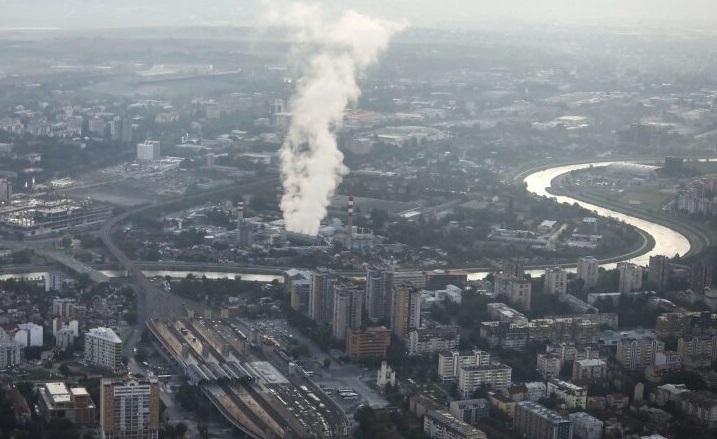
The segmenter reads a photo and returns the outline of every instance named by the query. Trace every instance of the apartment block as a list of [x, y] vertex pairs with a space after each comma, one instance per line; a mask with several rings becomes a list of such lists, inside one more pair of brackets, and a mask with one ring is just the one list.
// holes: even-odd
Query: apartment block
[[434, 328], [420, 328], [414, 329], [409, 333], [408, 344], [408, 354], [413, 356], [418, 355], [428, 355], [440, 352], [454, 350], [458, 347], [460, 339], [460, 334], [457, 326], [451, 325], [440, 325]]
[[89, 365], [93, 365], [113, 370], [117, 370], [121, 368], [122, 346], [122, 341], [111, 328], [100, 327], [90, 329], [85, 335], [85, 362]]
[[389, 346], [391, 341], [390, 331], [384, 326], [377, 326], [375, 327], [368, 327], [360, 329], [350, 330], [347, 337], [346, 350], [346, 354], [355, 360], [359, 360], [372, 357], [385, 358]]
[[523, 401], [516, 404], [514, 424], [514, 428], [522, 435], [534, 439], [572, 439], [573, 433], [573, 429], [572, 422], [568, 419], [545, 407], [537, 403], [527, 401]]
[[489, 386], [494, 389], [500, 389], [508, 387], [511, 383], [512, 375], [512, 368], [506, 365], [498, 363], [494, 363], [487, 365], [462, 366], [459, 370], [457, 380], [459, 393], [465, 398], [469, 397], [477, 390], [483, 386]]
[[568, 410], [579, 409], [585, 409], [587, 404], [587, 388], [576, 385], [570, 382], [564, 381], [557, 379], [550, 379], [547, 384], [547, 395], [555, 395], [559, 400], [563, 402]]
[[480, 399], [457, 400], [450, 403], [449, 409], [451, 414], [455, 417], [469, 424], [474, 424], [482, 419], [490, 416], [490, 405], [488, 400], [479, 398]]
[[424, 418], [424, 433], [431, 438], [440, 439], [486, 439], [487, 437], [484, 432], [455, 417], [449, 412], [442, 410], [430, 410]]
[[160, 391], [158, 382], [155, 378], [132, 379], [113, 379], [102, 379], [100, 392], [101, 406], [100, 426], [103, 439], [158, 439], [160, 419]]
[[490, 364], [490, 353], [485, 351], [477, 350], [467, 352], [451, 351], [441, 352], [438, 357], [438, 375], [442, 382], [450, 382], [455, 380], [458, 376], [460, 368], [466, 366], [486, 366]]
[[573, 434], [576, 439], [601, 439], [603, 436], [603, 422], [585, 412], [578, 412], [576, 413], [571, 413], [568, 417], [573, 425]]
[[567, 290], [567, 271], [559, 266], [554, 268], [546, 268], [544, 275], [544, 294], [566, 294]]

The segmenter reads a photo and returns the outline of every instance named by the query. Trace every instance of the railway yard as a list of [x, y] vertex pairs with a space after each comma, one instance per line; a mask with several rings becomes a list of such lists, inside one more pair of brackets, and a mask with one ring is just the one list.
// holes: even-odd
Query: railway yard
[[228, 421], [248, 435], [255, 438], [340, 438], [347, 437], [350, 429], [348, 419], [338, 404], [326, 395], [308, 376], [306, 372], [273, 346], [260, 342], [258, 331], [233, 323], [229, 319], [192, 318], [191, 313], [189, 318], [165, 320], [157, 319], [148, 322], [148, 327], [159, 341], [165, 353], [192, 382], [197, 385]]

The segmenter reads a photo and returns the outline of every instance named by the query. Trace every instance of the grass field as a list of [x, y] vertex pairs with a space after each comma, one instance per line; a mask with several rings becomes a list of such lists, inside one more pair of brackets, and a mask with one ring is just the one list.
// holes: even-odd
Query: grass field
[[660, 209], [674, 197], [674, 193], [661, 192], [656, 189], [650, 189], [648, 190], [635, 188], [637, 189], [627, 189], [618, 196], [615, 201], [619, 203], [629, 205], [641, 209], [650, 209], [656, 211]]

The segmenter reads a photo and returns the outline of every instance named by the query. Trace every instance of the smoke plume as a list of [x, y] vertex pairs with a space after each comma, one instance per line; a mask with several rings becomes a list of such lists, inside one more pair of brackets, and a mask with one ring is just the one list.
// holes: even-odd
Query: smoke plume
[[338, 149], [332, 128], [341, 121], [347, 105], [356, 102], [361, 93], [356, 77], [377, 61], [378, 55], [386, 49], [391, 36], [402, 28], [402, 24], [372, 18], [353, 11], [346, 12], [340, 18], [332, 20], [323, 15], [318, 6], [300, 3], [268, 2], [272, 6], [271, 23], [287, 26], [298, 45], [294, 49], [302, 60], [301, 75], [291, 102], [292, 119], [287, 136], [280, 152], [284, 193], [281, 203], [286, 229], [293, 232], [317, 235], [321, 220], [325, 217], [330, 198], [348, 170], [343, 163], [343, 155]]

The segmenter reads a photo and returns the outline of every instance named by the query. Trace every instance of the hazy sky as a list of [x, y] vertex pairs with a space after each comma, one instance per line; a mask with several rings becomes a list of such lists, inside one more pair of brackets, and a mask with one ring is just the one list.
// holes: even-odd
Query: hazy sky
[[[407, 18], [412, 25], [423, 27], [450, 27], [469, 28], [479, 26], [483, 23], [499, 23], [503, 21], [612, 23], [658, 22], [689, 23], [717, 29], [717, 0], [315, 0], [336, 10], [351, 8], [385, 18]], [[46, 27], [69, 28], [86, 28], [148, 26], [165, 26], [207, 24], [232, 24], [245, 25], [255, 23], [265, 8], [260, 0], [6, 0], [0, 0], [0, 28]]]

